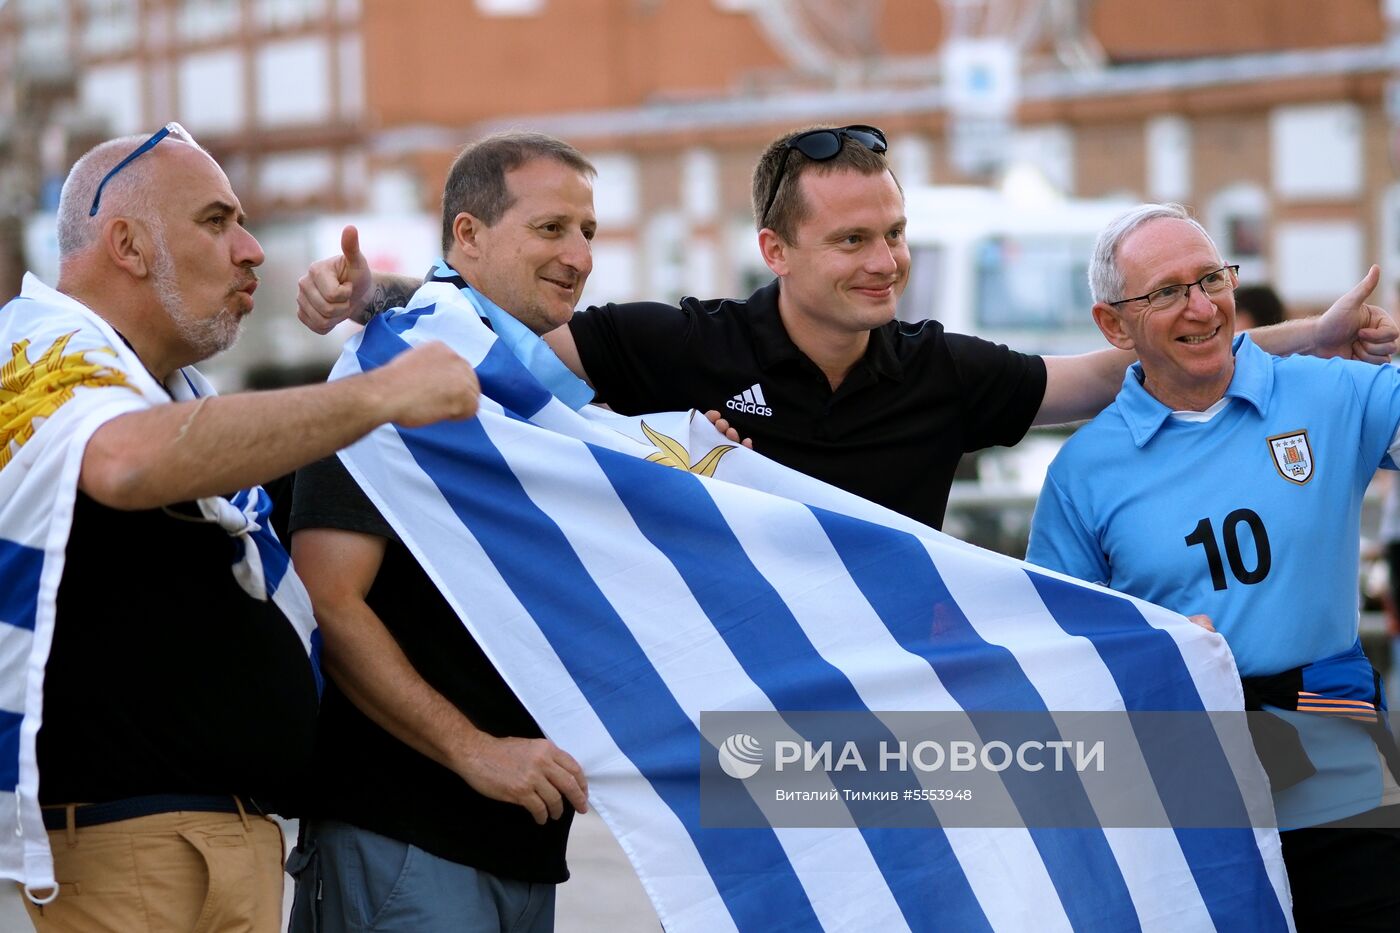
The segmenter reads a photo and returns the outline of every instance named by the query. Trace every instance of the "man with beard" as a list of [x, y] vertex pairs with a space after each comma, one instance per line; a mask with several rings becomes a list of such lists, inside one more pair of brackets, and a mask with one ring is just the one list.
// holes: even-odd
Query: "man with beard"
[[0, 311], [0, 339], [12, 356], [0, 371], [0, 676], [5, 734], [2, 790], [15, 797], [0, 820], [0, 865], [24, 886], [37, 929], [279, 929], [282, 887], [281, 832], [264, 814], [286, 807], [312, 746], [319, 680], [309, 602], [267, 520], [269, 498], [258, 485], [330, 453], [388, 421], [414, 426], [474, 414], [478, 387], [471, 366], [441, 344], [423, 346], [370, 373], [327, 385], [216, 397], [192, 365], [231, 345], [254, 306], [257, 267], [265, 258], [222, 169], [175, 123], [151, 135], [102, 143], [75, 164], [62, 190], [58, 220], [60, 271], [56, 290], [26, 275], [21, 295]]

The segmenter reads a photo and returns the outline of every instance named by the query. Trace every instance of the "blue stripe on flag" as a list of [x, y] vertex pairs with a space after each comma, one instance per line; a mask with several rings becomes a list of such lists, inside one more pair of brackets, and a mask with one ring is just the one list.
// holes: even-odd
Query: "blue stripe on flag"
[[386, 327], [395, 334], [401, 334], [413, 328], [419, 321], [423, 317], [432, 315], [436, 310], [436, 303], [426, 305], [410, 310], [401, 310], [375, 318], [366, 329], [367, 338], [370, 330], [377, 325]]
[[[489, 398], [525, 418], [530, 418], [554, 398], [534, 375], [525, 368], [502, 341], [496, 340], [487, 353], [475, 366], [482, 393]], [[365, 370], [384, 364], [410, 345], [399, 335], [411, 328], [423, 314], [432, 312], [434, 305], [410, 311], [393, 314], [381, 325], [382, 318], [376, 318], [365, 328], [357, 354]]]
[[[704, 741], [696, 726], [681, 709], [640, 646], [599, 589], [553, 520], [531, 501], [477, 420], [398, 431], [416, 462], [435, 483], [543, 633], [614, 740], [685, 826], [739, 930], [765, 930], [779, 917], [791, 931], [821, 928], [810, 903], [773, 830], [701, 830], [698, 783], [676, 780], [677, 762], [691, 761]], [[627, 691], [615, 689], [618, 682], [628, 683]]]
[[323, 643], [322, 635], [319, 626], [312, 631], [309, 639], [310, 645], [309, 660], [312, 671], [316, 693], [319, 700], [322, 696], [324, 687], [324, 677], [322, 665]]
[[253, 535], [258, 541], [259, 554], [262, 561], [266, 589], [269, 595], [275, 593], [290, 566], [290, 556], [286, 549], [277, 538], [270, 525], [266, 525]]
[[484, 395], [526, 418], [531, 417], [551, 401], [553, 397], [534, 375], [525, 368], [502, 341], [497, 340], [475, 369]]
[[[1012, 653], [1004, 647], [987, 643], [974, 629], [954, 599], [924, 546], [913, 535], [816, 508], [812, 509], [854, 581], [902, 647], [927, 662], [962, 709], [1047, 712], [1032, 738], [1061, 738], [1043, 700]], [[1102, 829], [1039, 829], [1029, 831], [1074, 929], [1140, 930], [1136, 908]], [[1002, 773], [1007, 788], [1023, 815], [1052, 808], [1088, 828], [1097, 825], [1093, 809], [1078, 777], [1072, 772], [1031, 774], [1014, 768]], [[1018, 738], [998, 732], [995, 737], [1018, 747]], [[1029, 717], [1019, 717], [1016, 722], [1031, 725]]]
[[[280, 542], [271, 526], [272, 501], [263, 487], [257, 486], [237, 492], [229, 501], [241, 511], [246, 511], [248, 504], [256, 496], [255, 520], [259, 527], [251, 536], [256, 543], [264, 577], [265, 592], [270, 596], [275, 593], [285, 575], [290, 564], [290, 557], [284, 545]], [[242, 560], [244, 555], [240, 547], [237, 559]]]
[[[590, 448], [643, 534], [673, 565], [746, 672], [780, 711], [867, 710], [844, 673], [821, 657], [780, 596], [758, 570], [697, 478], [677, 470], [661, 470], [636, 458], [595, 447]], [[865, 829], [860, 831], [911, 929], [991, 929], [942, 829]], [[835, 786], [857, 790], [890, 787], [892, 773], [851, 774], [843, 770], [830, 775]], [[859, 825], [863, 808], [854, 802], [849, 806]], [[806, 736], [809, 741], [840, 740], [840, 736]], [[918, 787], [916, 776], [907, 774], [909, 790]], [[676, 514], [686, 515], [683, 522], [674, 521]]]
[[14, 792], [18, 785], [21, 725], [23, 718], [23, 714], [0, 709], [0, 791]]
[[[1093, 644], [1113, 678], [1129, 711], [1199, 711], [1205, 708], [1173, 637], [1149, 624], [1134, 604], [1027, 569], [1028, 575], [1041, 598], [1064, 632], [1086, 638]], [[1253, 830], [1247, 829], [1176, 829], [1176, 835], [1204, 901], [1218, 929], [1287, 930], [1287, 920], [1272, 889]], [[1210, 735], [1196, 734], [1191, 744], [1213, 760], [1181, 761], [1177, 736], [1163, 735], [1150, 728], [1138, 728], [1139, 743], [1169, 820], [1183, 813], [1199, 812], [1203, 776], [1215, 775], [1209, 789], [1222, 806], [1237, 808], [1240, 820], [1247, 820], [1245, 805], [1234, 782], [1222, 779], [1231, 772], [1223, 751]], [[1155, 640], [1157, 650], [1148, 652], [1133, 648]], [[1230, 865], [1228, 872], [1220, 869], [1221, 862]], [[1202, 719], [1202, 729], [1212, 728]]]
[[34, 631], [37, 609], [37, 599], [44, 554], [42, 550], [21, 545], [11, 541], [0, 539], [0, 595], [0, 622], [30, 631]]

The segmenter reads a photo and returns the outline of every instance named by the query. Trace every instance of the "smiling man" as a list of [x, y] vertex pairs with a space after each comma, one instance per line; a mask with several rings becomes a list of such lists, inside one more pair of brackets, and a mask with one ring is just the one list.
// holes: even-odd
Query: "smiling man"
[[[298, 472], [292, 518], [293, 553], [311, 596], [325, 641], [325, 662], [332, 681], [325, 690], [313, 774], [314, 792], [302, 839], [288, 866], [297, 880], [292, 930], [490, 930], [545, 933], [553, 929], [555, 885], [567, 879], [565, 849], [573, 812], [586, 810], [586, 781], [577, 761], [546, 738], [412, 553], [339, 460], [333, 456]], [[462, 293], [504, 345], [556, 395], [581, 408], [593, 393], [551, 353], [538, 336], [569, 321], [592, 267], [590, 244], [595, 228], [591, 164], [569, 145], [544, 135], [517, 133], [492, 136], [466, 148], [451, 168], [443, 196], [442, 258], [427, 275], [433, 289], [445, 282]]]
[[[1119, 218], [1100, 235], [1090, 269], [1094, 320], [1112, 346], [1139, 354], [1114, 403], [1070, 439], [1052, 464], [1033, 519], [1028, 560], [1187, 613], [1207, 614], [1234, 652], [1249, 708], [1286, 711], [1312, 764], [1271, 775], [1298, 930], [1400, 930], [1400, 897], [1393, 882], [1400, 865], [1400, 792], [1390, 768], [1395, 745], [1377, 721], [1386, 704], [1358, 639], [1358, 549], [1362, 496], [1377, 467], [1396, 468], [1400, 442], [1400, 372], [1393, 367], [1302, 356], [1275, 358], [1234, 332], [1236, 271], [1203, 230], [1178, 205], [1144, 205]], [[1354, 294], [1362, 304], [1379, 277], [1375, 266]], [[1340, 819], [1367, 825], [1314, 828]]]

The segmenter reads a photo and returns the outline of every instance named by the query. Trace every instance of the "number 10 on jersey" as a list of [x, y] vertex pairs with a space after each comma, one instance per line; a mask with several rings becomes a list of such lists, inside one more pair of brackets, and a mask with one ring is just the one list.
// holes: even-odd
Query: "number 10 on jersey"
[[[1225, 554], [1231, 572], [1237, 581], [1248, 585], [1257, 584], [1266, 578], [1271, 568], [1271, 549], [1266, 529], [1260, 517], [1250, 509], [1237, 509], [1227, 515], [1221, 527]], [[1184, 538], [1188, 547], [1203, 546], [1214, 590], [1226, 590], [1228, 584], [1224, 564], [1214, 528], [1209, 518], [1202, 518], [1191, 533]], [[1246, 568], [1240, 546], [1241, 525], [1246, 525], [1253, 536], [1255, 548], [1255, 567]]]

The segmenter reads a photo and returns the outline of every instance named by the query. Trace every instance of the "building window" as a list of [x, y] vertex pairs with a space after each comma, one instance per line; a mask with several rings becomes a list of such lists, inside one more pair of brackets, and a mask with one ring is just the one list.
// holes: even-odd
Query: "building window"
[[21, 23], [20, 49], [22, 61], [27, 65], [34, 66], [57, 63], [68, 59], [69, 22], [67, 4], [51, 0], [23, 0], [18, 7]]
[[1277, 275], [1273, 284], [1286, 304], [1303, 303], [1325, 306], [1353, 286], [1365, 271], [1362, 233], [1358, 224], [1347, 221], [1300, 221], [1277, 224], [1275, 231], [1275, 248]]
[[1240, 280], [1252, 283], [1269, 281], [1268, 251], [1269, 223], [1269, 205], [1267, 196], [1261, 187], [1249, 184], [1238, 184], [1222, 189], [1209, 200], [1204, 219], [1205, 225], [1228, 262], [1240, 264]]
[[244, 127], [246, 116], [244, 88], [244, 60], [240, 50], [229, 49], [191, 54], [179, 63], [179, 92], [181, 121], [199, 138], [200, 133], [220, 133], [237, 131]]
[[325, 38], [307, 38], [266, 44], [257, 51], [257, 96], [259, 122], [265, 125], [328, 123], [332, 117], [329, 75], [329, 50]]
[[102, 67], [94, 67], [86, 70], [81, 77], [80, 99], [83, 111], [105, 121], [112, 136], [140, 133], [146, 126], [143, 118], [140, 74], [136, 65], [129, 62]]
[[178, 32], [184, 39], [196, 41], [227, 36], [237, 32], [240, 24], [240, 13], [238, 0], [183, 0], [178, 11]]
[[257, 0], [256, 11], [258, 24], [264, 27], [274, 29], [297, 27], [309, 22], [319, 22], [326, 13], [326, 0]]
[[1147, 121], [1146, 128], [1147, 189], [1150, 197], [1163, 201], [1186, 201], [1190, 196], [1192, 185], [1192, 144], [1190, 123], [1180, 116], [1160, 116]]
[[88, 53], [96, 55], [124, 51], [134, 46], [137, 30], [137, 13], [136, 0], [85, 0], [86, 21], [83, 32], [83, 46]]
[[595, 202], [599, 224], [607, 228], [625, 227], [636, 223], [640, 215], [640, 191], [639, 170], [635, 156], [623, 153], [601, 153], [591, 159], [597, 170], [597, 175], [594, 181]]
[[1270, 114], [1271, 157], [1274, 190], [1281, 196], [1292, 199], [1347, 199], [1361, 195], [1363, 183], [1362, 118], [1358, 106], [1348, 103], [1279, 107]]
[[312, 151], [268, 156], [262, 162], [259, 174], [259, 190], [262, 197], [297, 202], [325, 194], [332, 189], [335, 173], [335, 159], [331, 153], [324, 151]]
[[503, 17], [535, 15], [543, 11], [545, 6], [545, 0], [476, 0], [475, 4], [478, 12], [485, 16], [498, 16]]

